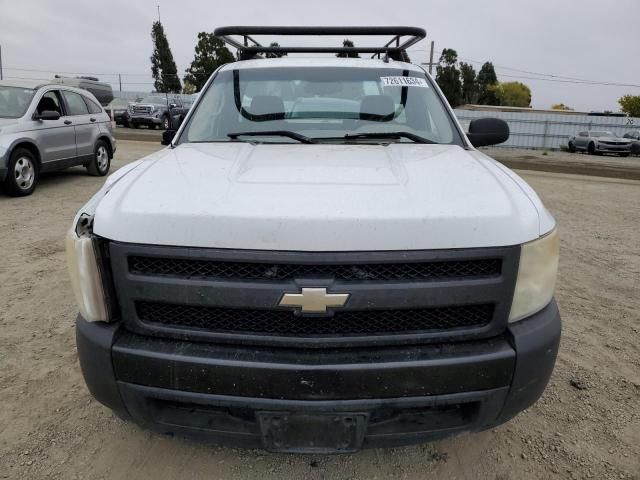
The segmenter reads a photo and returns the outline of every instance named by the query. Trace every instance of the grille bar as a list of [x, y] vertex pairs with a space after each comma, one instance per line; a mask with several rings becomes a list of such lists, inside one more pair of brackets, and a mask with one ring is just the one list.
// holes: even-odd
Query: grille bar
[[486, 326], [493, 318], [494, 304], [485, 304], [393, 310], [339, 311], [331, 317], [300, 316], [286, 310], [237, 309], [140, 301], [135, 304], [140, 321], [163, 326], [201, 330], [216, 333], [237, 333], [261, 335], [295, 336], [378, 335], [389, 335], [460, 329]]
[[210, 278], [246, 280], [270, 280], [279, 281], [308, 277], [312, 278], [327, 277], [349, 281], [393, 281], [463, 279], [495, 277], [501, 274], [501, 259], [482, 259], [404, 263], [348, 264], [318, 264], [252, 263], [139, 256], [130, 256], [129, 261], [129, 270], [132, 274], [155, 276], [167, 276], [179, 278]]

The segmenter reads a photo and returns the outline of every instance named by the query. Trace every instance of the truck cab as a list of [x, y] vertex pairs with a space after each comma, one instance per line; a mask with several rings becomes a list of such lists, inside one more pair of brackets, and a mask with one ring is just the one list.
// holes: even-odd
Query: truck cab
[[[406, 62], [406, 48], [426, 36], [423, 29], [408, 27], [222, 27], [215, 33], [239, 50], [240, 61], [222, 66], [213, 74], [177, 132], [165, 131], [165, 149], [119, 169], [78, 213], [67, 237], [67, 259], [80, 311], [76, 325], [78, 353], [85, 380], [93, 396], [120, 416], [153, 430], [204, 438], [221, 444], [288, 452], [337, 453], [372, 447], [405, 445], [500, 425], [534, 403], [545, 389], [556, 359], [562, 325], [553, 294], [560, 250], [556, 223], [533, 190], [514, 173], [475, 148], [507, 140], [509, 127], [495, 119], [475, 120], [465, 135], [436, 83], [422, 67]], [[388, 35], [393, 40], [382, 47], [262, 47], [253, 37], [276, 35]], [[291, 53], [369, 53], [376, 58], [300, 57], [260, 58], [279, 49]]]

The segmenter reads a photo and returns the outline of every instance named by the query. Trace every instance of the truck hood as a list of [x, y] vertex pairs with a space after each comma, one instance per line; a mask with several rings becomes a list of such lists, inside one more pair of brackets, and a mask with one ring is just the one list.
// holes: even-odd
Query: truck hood
[[106, 184], [93, 201], [95, 233], [109, 239], [125, 242], [166, 245], [239, 249], [317, 251], [410, 250], [500, 246], [518, 244], [532, 240], [553, 227], [553, 220], [530, 188], [517, 176], [478, 151], [469, 151], [457, 146], [413, 144], [369, 145], [274, 145], [224, 142], [218, 143], [186, 144], [151, 155]]
[[0, 116], [0, 128], [2, 127], [6, 127], [13, 126], [18, 124], [18, 119], [10, 118], [1, 118]]
[[627, 138], [617, 137], [599, 137], [595, 139], [598, 141], [605, 142], [628, 143], [631, 143], [631, 140]]

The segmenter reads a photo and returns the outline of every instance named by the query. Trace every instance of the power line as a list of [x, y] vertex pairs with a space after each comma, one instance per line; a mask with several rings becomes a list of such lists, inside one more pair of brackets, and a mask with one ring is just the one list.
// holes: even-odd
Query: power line
[[[551, 77], [547, 79], [534, 77], [519, 76], [502, 74], [502, 76], [514, 78], [520, 78], [536, 80], [555, 81], [561, 83], [565, 83], [586, 84], [604, 86], [612, 86], [633, 87], [640, 88], [640, 85], [636, 84], [627, 84], [615, 82], [587, 79], [554, 74], [542, 73], [502, 66], [495, 64], [494, 67], [500, 69], [523, 73], [529, 75], [536, 75], [540, 77]], [[462, 60], [481, 65], [487, 63], [467, 58], [459, 57]]]
[[[593, 80], [554, 74], [542, 73], [502, 66], [497, 64], [493, 66], [499, 69], [523, 73], [527, 75], [513, 75], [500, 73], [500, 76], [517, 79], [537, 80], [557, 83], [561, 83], [578, 85], [607, 86], [640, 88], [640, 84], [631, 84], [608, 81]], [[17, 67], [10, 67], [4, 66], [5, 71], [9, 70], [19, 72], [46, 73], [56, 72], [57, 74], [70, 75], [111, 76], [117, 78], [113, 82], [118, 84], [122, 76], [131, 76], [129, 77], [141, 76], [150, 77], [149, 73], [96, 72], [82, 72], [60, 71], [53, 69], [48, 70]], [[47, 78], [26, 77], [20, 76], [12, 77], [14, 79], [37, 80], [51, 80]], [[150, 85], [154, 82], [122, 82], [123, 84], [134, 85]], [[458, 57], [462, 60], [478, 64], [482, 64], [487, 63], [463, 57]], [[175, 77], [182, 78], [181, 74], [163, 74], [162, 77]], [[195, 72], [186, 72], [195, 75], [209, 76], [209, 73]], [[431, 61], [432, 66], [439, 63]], [[534, 78], [529, 75], [536, 75]]]

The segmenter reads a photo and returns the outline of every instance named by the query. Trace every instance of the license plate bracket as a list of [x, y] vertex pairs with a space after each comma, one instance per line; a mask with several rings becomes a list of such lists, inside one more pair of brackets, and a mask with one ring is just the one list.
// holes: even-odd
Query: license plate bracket
[[308, 453], [345, 453], [357, 451], [361, 448], [366, 428], [368, 416], [363, 413], [320, 413], [316, 414], [281, 412], [258, 412], [258, 416], [264, 448], [273, 452]]

